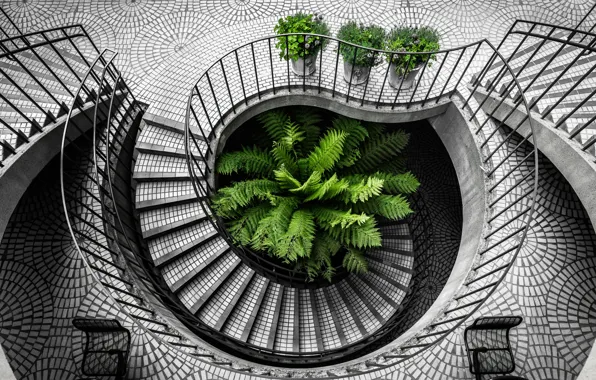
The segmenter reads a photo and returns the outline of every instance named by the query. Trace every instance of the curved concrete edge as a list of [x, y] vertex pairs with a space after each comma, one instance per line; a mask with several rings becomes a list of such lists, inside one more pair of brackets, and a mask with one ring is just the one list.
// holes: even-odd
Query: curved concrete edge
[[[5, 161], [5, 166], [0, 172], [0, 239], [1, 239], [11, 216], [21, 198], [32, 182], [46, 166], [61, 150], [61, 143], [64, 126], [66, 122], [67, 115], [63, 115], [54, 123], [46, 127], [43, 132], [31, 137], [29, 143], [21, 146], [16, 153]], [[92, 126], [85, 114], [92, 118], [94, 105], [89, 103], [84, 105], [82, 110], [74, 110], [71, 120], [79, 126], [80, 131], [75, 128], [71, 129], [68, 136], [72, 141], [91, 128]], [[107, 113], [109, 99], [105, 97], [98, 110], [103, 114]], [[100, 122], [105, 119], [97, 115]], [[58, 171], [55, 176], [60, 176]]]
[[7, 380], [16, 380], [16, 378], [9, 364], [3, 349], [0, 345], [0, 379]]
[[[532, 111], [530, 116], [535, 127], [534, 137], [538, 148], [557, 168], [573, 188], [587, 212], [593, 227], [596, 231], [596, 163], [594, 163], [594, 157], [585, 152], [581, 151], [581, 145], [574, 140], [570, 140], [564, 132], [554, 128], [554, 123], [542, 119], [539, 113]], [[501, 122], [515, 108], [511, 99], [505, 99], [500, 107], [495, 111], [502, 99], [491, 95], [482, 107], [487, 114], [494, 112], [493, 117]], [[506, 125], [515, 126], [527, 116], [525, 110], [515, 109], [507, 119]], [[531, 131], [529, 122], [526, 120], [516, 132], [526, 138]], [[487, 96], [486, 90], [478, 88], [474, 95], [478, 102], [482, 102]], [[531, 139], [527, 140], [532, 143]]]
[[308, 91], [294, 94], [275, 95], [271, 94], [264, 96], [259, 100], [254, 101], [236, 108], [236, 113], [229, 113], [222, 124], [221, 122], [216, 129], [217, 142], [215, 147], [217, 154], [221, 153], [229, 136], [248, 120], [257, 115], [272, 109], [290, 106], [307, 106], [319, 108], [331, 111], [344, 116], [370, 122], [383, 123], [403, 123], [421, 120], [436, 116], [445, 112], [449, 102], [444, 102], [423, 107], [419, 105], [414, 105], [408, 109], [404, 107], [397, 107], [393, 110], [379, 109], [369, 106], [360, 106], [355, 102], [347, 103], [338, 98], [334, 98], [328, 95]]

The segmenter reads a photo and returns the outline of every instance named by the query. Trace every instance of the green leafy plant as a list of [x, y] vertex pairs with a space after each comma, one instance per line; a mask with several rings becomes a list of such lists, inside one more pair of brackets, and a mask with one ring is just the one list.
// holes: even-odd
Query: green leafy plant
[[[286, 60], [290, 59], [295, 61], [303, 57], [315, 54], [328, 42], [320, 36], [297, 35], [291, 36], [281, 36], [277, 38], [276, 46], [280, 51], [280, 58]], [[302, 33], [308, 34], [310, 33], [322, 35], [329, 35], [329, 29], [327, 25], [323, 20], [322, 15], [314, 14], [296, 13], [298, 14], [288, 16], [279, 19], [274, 29], [275, 34]]]
[[305, 109], [292, 116], [284, 110], [274, 110], [257, 116], [269, 140], [262, 144], [268, 148], [253, 146], [221, 155], [215, 168], [218, 174], [235, 176], [236, 181], [218, 190], [212, 201], [216, 214], [223, 218], [235, 243], [280, 259], [285, 263], [305, 272], [311, 280], [321, 276], [330, 281], [335, 271], [331, 258], [341, 253], [343, 266], [350, 272], [365, 273], [368, 267], [364, 254], [364, 249], [381, 246], [381, 235], [376, 223], [379, 217], [397, 220], [407, 217], [412, 211], [406, 196], [416, 191], [419, 185], [418, 180], [400, 164], [400, 153], [408, 143], [409, 135], [401, 130], [386, 132], [383, 126], [375, 124], [363, 125], [360, 121], [338, 116], [327, 126], [318, 113]]
[[[440, 46], [439, 42], [440, 36], [436, 30], [429, 27], [415, 27], [402, 26], [393, 28], [387, 37], [385, 49], [390, 51], [402, 53], [406, 52], [410, 53], [417, 52], [434, 52], [440, 50]], [[393, 59], [389, 52], [386, 57], [389, 62], [395, 65], [396, 73], [401, 76], [406, 74], [418, 66], [423, 63], [428, 62], [429, 68], [431, 65], [431, 61], [436, 60], [436, 54], [393, 54]]]
[[[385, 32], [383, 28], [373, 25], [367, 26], [351, 21], [341, 26], [336, 38], [361, 46], [376, 49], [384, 49]], [[359, 66], [372, 67], [380, 63], [379, 55], [369, 50], [352, 46], [345, 44], [341, 44], [340, 51], [345, 62]]]

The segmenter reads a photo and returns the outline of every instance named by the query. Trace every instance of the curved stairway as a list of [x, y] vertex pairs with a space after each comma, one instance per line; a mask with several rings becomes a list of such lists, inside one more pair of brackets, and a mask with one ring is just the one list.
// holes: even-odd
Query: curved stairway
[[368, 251], [370, 273], [360, 276], [351, 274], [337, 283], [319, 289], [297, 289], [277, 283], [250, 268], [233, 251], [216, 231], [204, 213], [192, 187], [184, 154], [184, 144], [182, 130], [147, 121], [138, 139], [136, 147], [139, 152], [134, 171], [134, 178], [137, 182], [136, 201], [143, 236], [146, 240], [151, 258], [170, 288], [187, 308], [205, 324], [233, 338], [254, 346], [282, 352], [316, 352], [339, 348], [352, 344], [375, 332], [400, 309], [400, 304], [406, 295], [411, 280], [414, 261], [413, 247], [408, 223], [402, 222], [381, 227], [385, 247]]

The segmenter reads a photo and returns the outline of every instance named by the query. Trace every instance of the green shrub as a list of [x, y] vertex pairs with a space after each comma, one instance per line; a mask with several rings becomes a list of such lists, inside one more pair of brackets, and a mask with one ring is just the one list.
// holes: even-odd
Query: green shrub
[[283, 110], [273, 110], [257, 117], [269, 139], [260, 147], [245, 147], [241, 150], [223, 154], [217, 161], [216, 172], [223, 175], [235, 175], [236, 182], [219, 189], [212, 200], [215, 213], [223, 218], [235, 243], [280, 259], [307, 274], [311, 280], [321, 276], [330, 281], [334, 273], [332, 257], [341, 253], [343, 265], [349, 272], [362, 273], [367, 271], [367, 262], [364, 256], [364, 249], [381, 246], [381, 235], [377, 225], [378, 216], [398, 221], [413, 212], [405, 195], [416, 191], [420, 183], [411, 173], [403, 170], [399, 157], [410, 137], [402, 130], [385, 132], [382, 125], [363, 125], [357, 120], [340, 117], [335, 118], [330, 125], [325, 125], [320, 115], [309, 110], [301, 110], [293, 117]]
[[[440, 36], [436, 30], [429, 27], [409, 27], [403, 26], [392, 29], [387, 38], [385, 49], [394, 52], [431, 52], [440, 50], [439, 40]], [[390, 63], [396, 64], [396, 73], [399, 75], [405, 75], [413, 69], [423, 63], [428, 61], [428, 66], [431, 67], [431, 61], [436, 60], [436, 54], [409, 54], [397, 55], [396, 53]], [[387, 60], [390, 61], [391, 55], [387, 53]]]
[[[302, 57], [316, 54], [323, 46], [327, 41], [317, 36], [294, 35], [296, 36], [285, 36], [277, 38], [276, 46], [280, 51], [280, 58], [286, 60], [290, 59], [295, 61]], [[274, 29], [275, 34], [302, 33], [310, 33], [324, 35], [329, 35], [329, 29], [326, 23], [322, 21], [322, 16], [315, 14], [296, 13], [296, 14], [279, 19]]]
[[[367, 26], [351, 21], [342, 26], [338, 32], [337, 38], [341, 40], [365, 47], [376, 49], [384, 49], [385, 32], [383, 28], [373, 25]], [[378, 54], [369, 50], [342, 44], [340, 50], [344, 61], [357, 66], [362, 66], [371, 67], [377, 65], [380, 61]]]

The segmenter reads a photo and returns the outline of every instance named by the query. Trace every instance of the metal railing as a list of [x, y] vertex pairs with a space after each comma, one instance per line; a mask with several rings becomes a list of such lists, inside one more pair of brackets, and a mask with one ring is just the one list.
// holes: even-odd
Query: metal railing
[[[372, 367], [386, 367], [410, 358], [437, 343], [472, 316], [495, 291], [513, 264], [522, 246], [532, 219], [537, 182], [537, 151], [534, 146], [533, 132], [519, 142], [503, 123], [495, 127], [491, 121], [493, 114], [484, 115], [473, 97], [482, 80], [491, 80], [494, 86], [504, 83], [505, 77], [494, 72], [493, 66], [500, 62], [505, 73], [514, 73], [508, 61], [490, 42], [483, 40], [458, 48], [434, 52], [416, 54], [437, 59], [430, 67], [424, 65], [410, 90], [402, 90], [403, 78], [397, 88], [389, 87], [388, 80], [390, 67], [386, 62], [372, 70], [369, 80], [361, 86], [351, 86], [354, 70], [345, 73], [342, 80], [340, 49], [344, 44], [367, 50], [372, 57], [381, 56], [393, 57], [410, 53], [391, 52], [356, 46], [331, 37], [319, 36], [327, 47], [319, 51], [317, 72], [309, 76], [300, 76], [292, 73], [289, 62], [279, 60], [272, 50], [276, 40], [290, 35], [282, 35], [263, 38], [233, 50], [214, 63], [199, 79], [189, 94], [186, 118], [186, 143], [187, 161], [194, 188], [206, 215], [210, 216], [214, 226], [241, 258], [250, 258], [250, 253], [234, 245], [222, 222], [210, 209], [210, 198], [214, 193], [214, 163], [220, 132], [243, 110], [273, 96], [310, 95], [335, 100], [357, 108], [393, 112], [402, 112], [418, 108], [430, 107], [457, 99], [458, 105], [478, 127], [476, 132], [482, 140], [481, 145], [485, 152], [484, 162], [488, 179], [492, 184], [488, 190], [491, 197], [488, 225], [491, 229], [484, 238], [486, 246], [478, 255], [482, 262], [475, 266], [450, 307], [422, 333], [418, 334], [414, 341], [403, 345], [394, 353], [383, 356], [384, 363], [367, 363]], [[387, 336], [404, 319], [395, 318], [375, 333], [358, 342], [339, 348], [318, 353], [316, 358], [309, 352], [276, 351], [253, 347], [257, 357], [266, 353], [282, 357], [289, 363], [310, 362], [320, 364], [358, 352]], [[522, 175], [521, 180], [511, 185], [511, 180], [526, 164], [533, 168]], [[522, 95], [517, 107], [529, 112], [530, 108]], [[512, 87], [523, 93], [520, 85], [514, 77]], [[250, 348], [249, 343], [241, 342], [243, 346]], [[531, 131], [534, 125], [528, 120]], [[518, 130], [521, 124], [512, 129]]]
[[[68, 112], [67, 104], [71, 101], [83, 75], [89, 68], [93, 59], [97, 54], [97, 49], [82, 25], [60, 27], [33, 33], [21, 34], [17, 27], [0, 7], [1, 16], [9, 20], [12, 31], [0, 27], [1, 38], [0, 43], [0, 79], [3, 89], [0, 95], [0, 169], [3, 165], [3, 161], [15, 154], [22, 145], [28, 144], [33, 136], [45, 130]], [[85, 87], [77, 100], [77, 108], [81, 109], [96, 95]], [[11, 32], [20, 33], [15, 36], [10, 36]]]
[[[518, 20], [514, 24], [501, 45], [508, 46], [508, 61], [513, 70], [511, 74], [502, 72], [501, 86], [485, 81], [486, 97], [483, 104], [491, 97], [500, 96], [499, 105], [509, 100], [515, 107], [520, 104], [519, 92], [512, 87], [514, 76], [522, 87], [521, 92], [528, 97], [530, 109], [538, 113], [535, 117], [547, 122], [565, 134], [569, 140], [576, 140], [577, 148], [592, 155], [596, 155], [596, 114], [593, 109], [596, 103], [596, 33], [592, 33], [596, 24], [587, 31], [563, 27], [550, 24]], [[499, 65], [494, 65], [491, 71], [503, 71]], [[513, 114], [511, 111], [502, 122], [506, 123]]]

